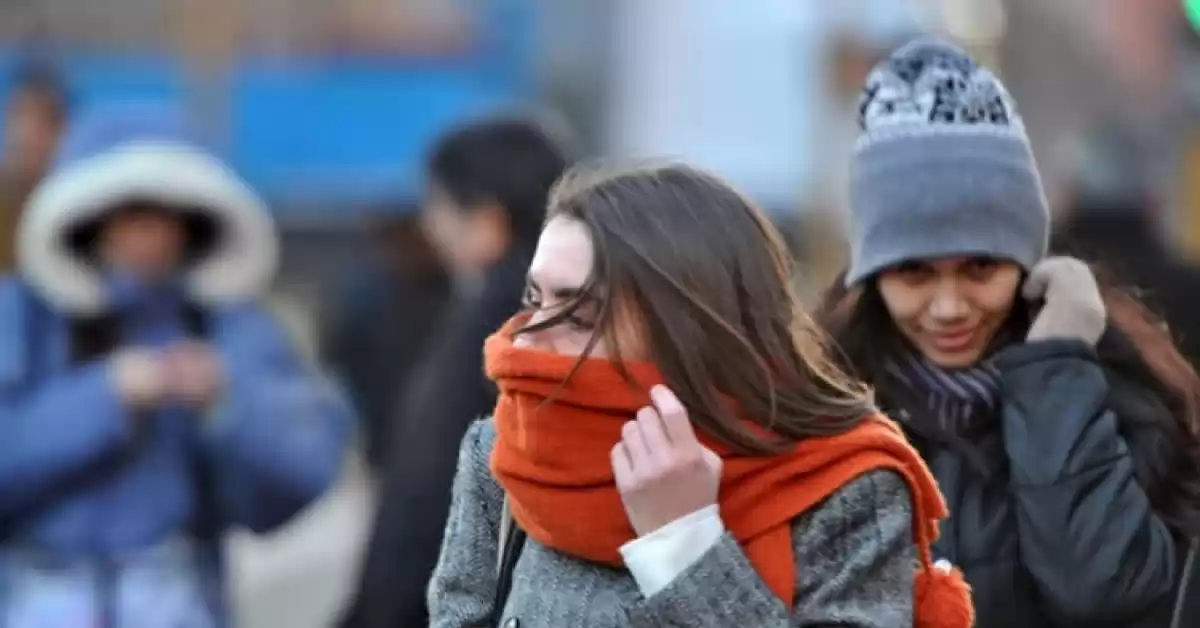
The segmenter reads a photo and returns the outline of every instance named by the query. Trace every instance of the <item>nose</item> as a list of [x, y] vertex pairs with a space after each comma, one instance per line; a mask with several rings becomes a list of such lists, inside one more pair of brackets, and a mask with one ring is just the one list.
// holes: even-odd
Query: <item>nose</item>
[[966, 317], [968, 313], [969, 307], [956, 282], [952, 280], [941, 282], [929, 305], [929, 313], [931, 317], [940, 322], [951, 322]]
[[[513, 346], [520, 348], [529, 348], [544, 349], [548, 348], [548, 340], [547, 335], [550, 330], [542, 329], [536, 329], [519, 333], [513, 340]], [[525, 324], [526, 328], [537, 325], [546, 320], [547, 316], [542, 310], [534, 311]]]

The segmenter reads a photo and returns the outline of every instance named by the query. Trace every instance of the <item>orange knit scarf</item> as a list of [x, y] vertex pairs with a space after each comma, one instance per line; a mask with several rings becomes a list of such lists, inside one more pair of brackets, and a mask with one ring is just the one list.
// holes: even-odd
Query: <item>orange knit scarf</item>
[[[578, 358], [512, 346], [512, 334], [519, 326], [516, 318], [486, 341], [485, 352], [487, 374], [497, 383], [501, 394], [493, 416], [498, 434], [492, 460], [493, 473], [508, 495], [514, 518], [530, 537], [542, 544], [579, 558], [621, 567], [620, 546], [635, 538], [615, 485], [608, 452], [621, 438], [621, 426], [650, 402], [648, 389], [664, 380], [650, 363], [624, 363], [635, 384], [631, 386], [608, 359], [584, 359], [566, 386], [562, 384]], [[894, 424], [882, 416], [871, 416], [851, 431], [835, 436], [805, 439], [787, 454], [771, 456], [736, 455], [700, 433], [701, 442], [721, 455], [724, 461], [719, 499], [721, 517], [769, 588], [790, 607], [794, 601], [795, 563], [792, 549], [791, 522], [861, 474], [876, 469], [892, 469], [906, 480], [913, 496], [914, 538], [920, 557], [916, 596], [918, 627], [970, 628], [973, 619], [968, 589], [957, 572], [942, 574], [932, 566], [930, 545], [938, 535], [938, 521], [947, 515], [945, 504], [928, 469]]]

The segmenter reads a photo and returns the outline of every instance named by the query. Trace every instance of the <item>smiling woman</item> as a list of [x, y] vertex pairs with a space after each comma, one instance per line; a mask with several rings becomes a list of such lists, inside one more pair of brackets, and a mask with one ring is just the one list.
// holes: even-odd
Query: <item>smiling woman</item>
[[850, 220], [852, 263], [831, 289], [819, 317], [841, 349], [842, 367], [873, 385], [883, 409], [899, 420], [945, 490], [952, 517], [935, 554], [961, 565], [972, 588], [981, 628], [1051, 628], [1066, 625], [1144, 627], [1169, 625], [1187, 539], [1200, 534], [1200, 381], [1157, 319], [1129, 292], [1101, 281], [1078, 259], [1046, 256], [1049, 218], [1036, 166], [1016, 107], [997, 79], [956, 48], [934, 40], [907, 44], [874, 69], [863, 91]]
[[967, 367], [984, 356], [1012, 310], [1022, 273], [1016, 263], [985, 257], [951, 257], [931, 260], [911, 260], [881, 272], [878, 279], [878, 289], [890, 315], [900, 332], [928, 358], [944, 368]]

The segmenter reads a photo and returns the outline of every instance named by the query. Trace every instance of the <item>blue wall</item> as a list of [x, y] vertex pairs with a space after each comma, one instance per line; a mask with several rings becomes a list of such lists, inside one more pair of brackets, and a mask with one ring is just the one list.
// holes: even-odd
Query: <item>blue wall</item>
[[[228, 159], [281, 213], [350, 215], [385, 205], [400, 205], [413, 201], [418, 193], [422, 158], [432, 139], [452, 125], [466, 118], [521, 104], [532, 96], [532, 12], [528, 0], [488, 0], [480, 35], [469, 52], [451, 57], [425, 58], [327, 56], [298, 59], [245, 58], [238, 62], [225, 95], [232, 134]], [[59, 52], [56, 57], [79, 105], [125, 100], [182, 101], [190, 86], [179, 62], [166, 56]], [[20, 51], [0, 51], [0, 98], [4, 97], [13, 68], [23, 61]]]

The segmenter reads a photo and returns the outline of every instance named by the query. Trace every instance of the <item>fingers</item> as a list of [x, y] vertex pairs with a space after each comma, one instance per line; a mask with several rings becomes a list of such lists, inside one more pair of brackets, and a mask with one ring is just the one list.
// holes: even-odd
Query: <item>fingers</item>
[[683, 460], [703, 461], [706, 465], [719, 467], [721, 459], [701, 445], [691, 425], [686, 409], [674, 394], [666, 387], [656, 386], [650, 391], [653, 407], [647, 406], [638, 411], [635, 418], [622, 426], [622, 439], [610, 452], [611, 461], [620, 486], [630, 486], [643, 475], [676, 466]]
[[636, 418], [636, 426], [651, 461], [661, 464], [669, 463], [671, 455], [672, 443], [666, 432], [663, 420], [655, 409], [650, 407], [645, 407], [638, 411]]
[[650, 463], [652, 456], [639, 427], [639, 422], [635, 420], [624, 424], [622, 430], [622, 443], [633, 469], [645, 467]]
[[654, 386], [650, 392], [650, 396], [665, 429], [666, 436], [674, 447], [684, 449], [698, 448], [700, 445], [691, 424], [687, 411], [674, 393], [664, 386]]
[[616, 484], [619, 490], [623, 492], [628, 490], [634, 486], [635, 480], [635, 476], [632, 464], [625, 445], [623, 441], [617, 443], [612, 449], [610, 453], [610, 458]]

